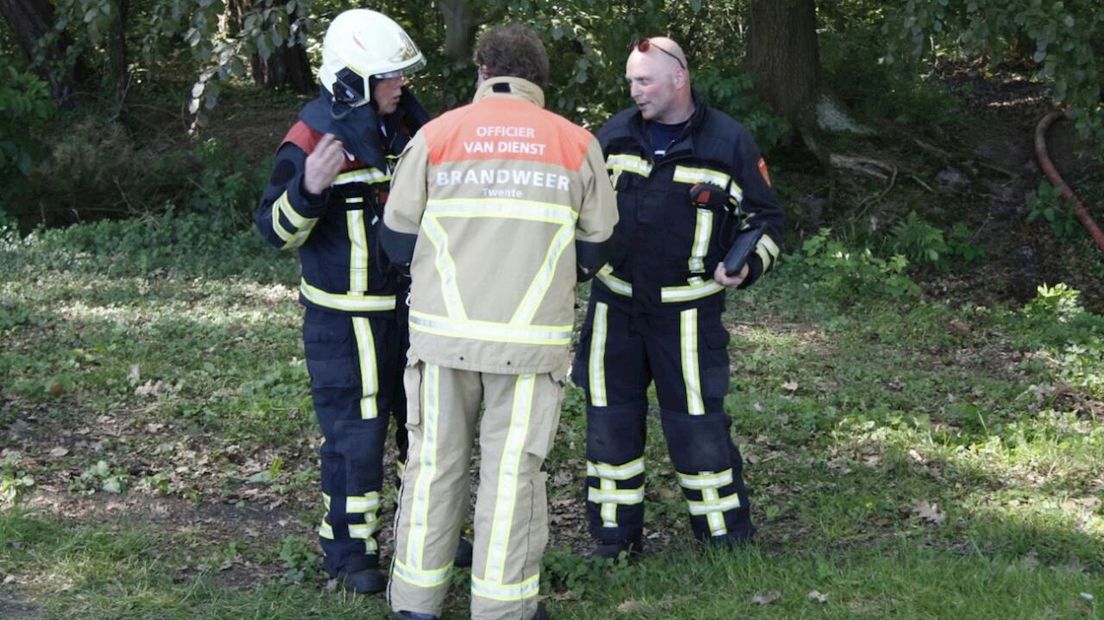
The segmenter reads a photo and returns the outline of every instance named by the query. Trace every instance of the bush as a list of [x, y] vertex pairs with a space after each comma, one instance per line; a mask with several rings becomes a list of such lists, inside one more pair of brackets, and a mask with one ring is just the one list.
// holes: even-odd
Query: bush
[[8, 199], [16, 178], [27, 175], [37, 158], [41, 156], [43, 148], [37, 136], [55, 110], [46, 84], [33, 74], [19, 71], [9, 64], [7, 55], [0, 55], [0, 110], [0, 176], [7, 180], [0, 189], [0, 227], [4, 226], [8, 210]]
[[909, 263], [904, 256], [897, 254], [888, 259], [877, 257], [867, 248], [854, 251], [845, 246], [843, 242], [830, 238], [831, 230], [823, 229], [805, 242], [798, 257], [800, 261], [812, 271], [814, 288], [829, 300], [840, 306], [849, 306], [859, 302], [868, 302], [880, 300], [899, 301], [917, 296], [920, 288], [905, 273]]

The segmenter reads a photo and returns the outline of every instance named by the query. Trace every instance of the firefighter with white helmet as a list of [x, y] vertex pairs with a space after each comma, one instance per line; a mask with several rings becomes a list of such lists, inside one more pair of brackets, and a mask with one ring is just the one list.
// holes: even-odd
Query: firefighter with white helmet
[[[410, 281], [397, 271], [378, 247], [377, 236], [387, 197], [394, 160], [429, 116], [405, 85], [406, 76], [426, 65], [423, 55], [402, 28], [383, 13], [356, 8], [337, 15], [324, 38], [319, 97], [306, 105], [278, 148], [267, 187], [256, 213], [256, 223], [265, 239], [278, 248], [298, 251], [302, 274], [298, 298], [304, 307], [303, 341], [315, 412], [324, 440], [320, 449], [322, 495], [326, 511], [318, 530], [327, 572], [347, 590], [365, 594], [383, 591], [387, 580], [379, 568], [379, 530], [384, 451], [391, 416], [396, 419], [395, 438], [401, 463], [406, 455], [405, 402], [402, 377], [408, 343], [406, 296]], [[461, 546], [459, 562], [470, 561], [470, 546]]]

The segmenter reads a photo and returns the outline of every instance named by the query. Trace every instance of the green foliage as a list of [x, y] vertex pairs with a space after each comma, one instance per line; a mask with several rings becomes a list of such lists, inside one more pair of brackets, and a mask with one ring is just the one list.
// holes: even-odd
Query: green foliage
[[772, 113], [767, 105], [754, 93], [752, 77], [738, 68], [720, 66], [711, 64], [701, 68], [694, 76], [695, 87], [708, 103], [722, 110], [740, 121], [754, 136], [758, 145], [766, 149], [778, 143], [790, 130], [789, 123], [784, 119]]
[[0, 508], [6, 508], [18, 503], [21, 497], [34, 487], [35, 483], [34, 477], [28, 473], [26, 466], [21, 465], [22, 458], [19, 452], [11, 451], [0, 462]]
[[1060, 190], [1044, 180], [1040, 184], [1035, 195], [1028, 203], [1028, 211], [1027, 220], [1031, 222], [1042, 221], [1047, 223], [1056, 236], [1061, 240], [1068, 240], [1074, 237], [1079, 229], [1079, 223], [1069, 204], [1062, 198]]
[[319, 571], [319, 558], [314, 549], [314, 544], [301, 536], [287, 535], [280, 542], [279, 557], [285, 566], [284, 579], [292, 583], [300, 583], [308, 578], [316, 576]]
[[914, 211], [910, 211], [906, 218], [897, 222], [890, 230], [889, 247], [891, 251], [905, 256], [912, 264], [933, 266], [943, 270], [950, 269], [955, 262], [972, 263], [984, 257], [986, 251], [973, 241], [973, 233], [961, 222], [955, 224], [950, 233], [945, 235], [943, 231], [925, 220]]
[[55, 111], [47, 86], [36, 76], [28, 72], [18, 70], [10, 64], [7, 56], [0, 54], [0, 112], [0, 176], [6, 180], [0, 190], [0, 227], [4, 226], [8, 209], [7, 202], [17, 178], [27, 175], [44, 149], [37, 135]]
[[831, 230], [823, 229], [802, 245], [800, 261], [810, 269], [814, 278], [814, 285], [821, 294], [835, 303], [843, 306], [859, 303], [868, 303], [878, 299], [900, 301], [915, 297], [919, 292], [919, 287], [905, 274], [909, 261], [899, 254], [887, 259], [878, 258], [868, 249], [853, 251], [842, 242], [830, 237]]
[[628, 555], [624, 553], [615, 560], [610, 560], [599, 558], [579, 558], [575, 553], [551, 550], [542, 557], [542, 573], [547, 583], [554, 589], [566, 589], [583, 598], [599, 591], [622, 584], [630, 578], [630, 568]]
[[1052, 287], [1045, 284], [1038, 287], [1037, 294], [1024, 308], [1024, 315], [1039, 322], [1067, 323], [1081, 316], [1084, 312], [1079, 300], [1080, 292], [1067, 286], [1063, 283], [1059, 283]]
[[[1104, 15], [1096, 2], [1042, 2], [1038, 0], [1009, 0], [1002, 2], [982, 2], [975, 0], [908, 0], [895, 7], [886, 6], [888, 17], [884, 28], [892, 45], [889, 61], [898, 61], [933, 53], [937, 55], [961, 52], [966, 55], [988, 54], [994, 64], [1010, 57], [1034, 63], [1038, 67], [1040, 76], [1052, 84], [1055, 102], [1071, 106], [1073, 120], [1081, 135], [1104, 138], [1104, 100], [1101, 96], [1104, 76], [1100, 63], [1104, 55]], [[1028, 40], [1034, 49], [1022, 44]], [[1097, 141], [1103, 149], [1104, 141]]]

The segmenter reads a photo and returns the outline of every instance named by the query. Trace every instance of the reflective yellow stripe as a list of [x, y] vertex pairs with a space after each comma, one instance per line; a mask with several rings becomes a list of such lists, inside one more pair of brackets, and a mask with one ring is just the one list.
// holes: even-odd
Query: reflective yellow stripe
[[[286, 241], [281, 249], [288, 249], [301, 246], [317, 222], [317, 218], [305, 218], [293, 209], [288, 199], [288, 195], [286, 191], [272, 204], [271, 217], [273, 230], [281, 240]], [[284, 228], [280, 221], [281, 212], [296, 230], [292, 232]]]
[[350, 514], [369, 513], [375, 512], [381, 506], [381, 498], [379, 492], [371, 492], [366, 495], [360, 496], [350, 496], [346, 498], [346, 513]]
[[696, 474], [686, 474], [679, 472], [677, 474], [680, 485], [689, 489], [696, 489], [719, 488], [732, 483], [733, 479], [732, 469], [730, 468], [720, 472], [703, 472]]
[[621, 465], [612, 465], [607, 463], [587, 461], [587, 475], [612, 480], [626, 480], [645, 473], [645, 463], [642, 457]]
[[[719, 536], [727, 533], [727, 527], [726, 527], [723, 513], [719, 511], [710, 511], [705, 514], [708, 527], [713, 536]], [[707, 489], [702, 489], [703, 504], [714, 504], [718, 502], [720, 496], [717, 488], [709, 488]]]
[[578, 214], [568, 206], [552, 203], [511, 199], [459, 199], [429, 200], [426, 205], [425, 214], [436, 218], [445, 217], [519, 219], [529, 221], [574, 226], [578, 218]]
[[696, 209], [697, 213], [694, 238], [688, 263], [689, 270], [692, 272], [700, 272], [705, 271], [704, 258], [708, 250], [709, 243], [712, 233], [714, 216], [713, 212], [707, 209]]
[[340, 185], [354, 183], [378, 183], [390, 181], [390, 175], [375, 168], [366, 168], [338, 174], [331, 185]]
[[274, 204], [292, 226], [298, 230], [311, 227], [317, 222], [317, 218], [309, 218], [302, 215], [294, 209], [290, 202], [287, 191], [286, 190]]
[[351, 317], [359, 354], [358, 361], [362, 384], [360, 402], [361, 419], [374, 419], [378, 417], [377, 397], [379, 388], [378, 371], [378, 361], [376, 355], [374, 339], [369, 319], [364, 317]]
[[[611, 528], [615, 528], [619, 526], [617, 519], [617, 508], [618, 504], [614, 502], [605, 502], [600, 504], [600, 516], [604, 527]], [[601, 478], [599, 481], [601, 491], [614, 491], [617, 489], [616, 482], [610, 479]]]
[[770, 270], [780, 253], [780, 249], [769, 235], [764, 235], [759, 241], [756, 248], [756, 252], [762, 261], [763, 269], [763, 274]]
[[364, 203], [365, 201], [363, 196], [355, 196], [351, 197], [345, 198], [345, 202], [349, 204], [357, 204]]
[[691, 309], [680, 312], [680, 336], [681, 362], [683, 377], [687, 395], [687, 411], [692, 415], [702, 415], [706, 412], [701, 394], [698, 355], [697, 309]]
[[741, 505], [738, 494], [733, 494], [728, 496], [720, 498], [712, 498], [708, 500], [699, 501], [688, 501], [690, 515], [697, 516], [705, 515], [712, 512], [722, 512], [739, 508]]
[[515, 326], [528, 324], [532, 321], [552, 284], [561, 258], [564, 252], [574, 241], [574, 226], [563, 225], [553, 238], [537, 273], [510, 320], [510, 324]]
[[595, 503], [609, 503], [627, 505], [638, 504], [643, 502], [644, 498], [644, 486], [631, 489], [599, 489], [592, 487], [588, 487], [588, 501]]
[[743, 193], [741, 188], [733, 181], [729, 188], [729, 192], [732, 199], [737, 203], [741, 203], [743, 200]]
[[534, 597], [539, 593], [540, 585], [539, 574], [516, 584], [503, 584], [479, 578], [473, 574], [471, 578], [471, 595], [483, 598], [507, 602], [522, 600]]
[[387, 311], [395, 309], [395, 295], [372, 296], [368, 295], [356, 295], [329, 293], [315, 287], [302, 280], [300, 287], [301, 294], [309, 301], [319, 306], [343, 311], [354, 312]]
[[422, 569], [425, 545], [429, 527], [429, 517], [431, 501], [431, 484], [436, 472], [436, 452], [438, 448], [438, 428], [440, 412], [439, 375], [439, 366], [423, 363], [423, 375], [421, 399], [423, 440], [419, 454], [417, 478], [413, 481], [412, 501], [410, 513], [410, 521], [406, 554], [406, 561], [409, 566], [416, 569]]
[[520, 479], [521, 461], [524, 456], [525, 441], [528, 433], [536, 378], [536, 374], [522, 374], [516, 378], [509, 428], [504, 442], [495, 494], [495, 503], [489, 537], [486, 565], [484, 576], [488, 584], [503, 584]]
[[329, 540], [334, 540], [334, 536], [332, 528], [327, 522], [325, 517], [323, 517], [322, 521], [317, 531], [318, 535], [322, 538]]
[[607, 170], [612, 171], [628, 171], [646, 177], [650, 175], [652, 171], [652, 167], [649, 162], [637, 156], [625, 154], [611, 154], [607, 159]]
[[469, 320], [456, 320], [411, 310], [410, 315], [410, 330], [445, 336], [494, 342], [542, 345], [570, 345], [572, 325], [556, 326], [533, 325], [519, 326], [492, 322]]
[[592, 330], [588, 360], [588, 374], [589, 394], [592, 406], [603, 407], [608, 405], [605, 378], [604, 358], [608, 331], [608, 305], [598, 301], [595, 306], [595, 313], [592, 325]]
[[[684, 286], [670, 286], [661, 288], [661, 303], [675, 303], [696, 300], [723, 291], [725, 287], [712, 280], [705, 280], [696, 277], [691, 279], [690, 283]], [[627, 297], [632, 297], [632, 285], [625, 281], [613, 275], [611, 266], [606, 265], [596, 276], [613, 293]]]
[[683, 286], [662, 287], [661, 292], [661, 301], [664, 303], [675, 303], [696, 300], [715, 294], [724, 290], [724, 286], [711, 279], [707, 280], [703, 280], [699, 278], [692, 278], [690, 284]]
[[724, 172], [705, 168], [697, 168], [681, 166], [676, 166], [674, 172], [673, 181], [677, 183], [695, 184], [700, 183], [708, 183], [722, 188], [726, 187], [730, 180], [730, 176]]
[[435, 588], [447, 585], [452, 566], [451, 562], [444, 567], [433, 570], [424, 570], [415, 568], [405, 563], [401, 559], [395, 558], [392, 567], [394, 576], [412, 586], [426, 588]]
[[368, 242], [364, 221], [364, 210], [351, 210], [346, 212], [346, 222], [350, 246], [349, 267], [349, 292], [354, 294], [366, 291], [368, 287], [368, 263], [369, 259]]
[[435, 264], [440, 278], [442, 295], [448, 315], [451, 319], [463, 320], [467, 317], [460, 292], [455, 262], [448, 250], [448, 240], [447, 233], [434, 216], [425, 216], [422, 221], [422, 229], [426, 232], [426, 236], [435, 248]]

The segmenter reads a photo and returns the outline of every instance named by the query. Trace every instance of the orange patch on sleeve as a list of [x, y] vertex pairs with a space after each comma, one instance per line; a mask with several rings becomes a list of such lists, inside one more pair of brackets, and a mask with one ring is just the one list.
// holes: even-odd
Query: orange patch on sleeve
[[758, 162], [758, 169], [762, 177], [768, 186], [768, 187], [772, 186], [772, 185], [767, 165], [764, 159], [760, 158]]

